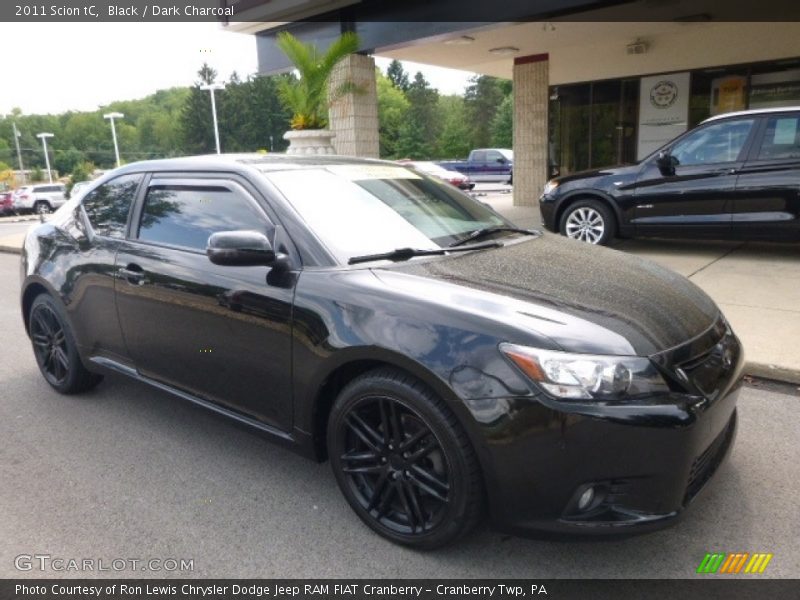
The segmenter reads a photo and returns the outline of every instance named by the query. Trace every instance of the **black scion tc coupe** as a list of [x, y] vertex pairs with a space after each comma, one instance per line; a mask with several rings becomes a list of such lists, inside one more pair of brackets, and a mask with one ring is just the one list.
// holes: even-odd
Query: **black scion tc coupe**
[[517, 227], [445, 182], [397, 164], [335, 157], [233, 155], [140, 162], [110, 172], [27, 234], [21, 260], [21, 312], [41, 374], [56, 391], [67, 394], [90, 390], [108, 370], [121, 373], [238, 421], [311, 458], [330, 461], [340, 489], [355, 512], [369, 527], [392, 541], [421, 548], [441, 546], [468, 532], [487, 511], [495, 525], [507, 531], [592, 534], [648, 531], [674, 521], [713, 475], [733, 444], [743, 353], [739, 342], [715, 304], [687, 279], [640, 258]]

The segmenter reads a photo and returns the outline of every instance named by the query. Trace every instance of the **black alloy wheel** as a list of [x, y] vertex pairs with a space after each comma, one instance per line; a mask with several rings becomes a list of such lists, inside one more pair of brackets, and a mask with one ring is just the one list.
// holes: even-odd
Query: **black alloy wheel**
[[371, 528], [392, 541], [421, 548], [431, 548], [443, 545], [460, 536], [474, 525], [482, 504], [482, 491], [477, 461], [465, 435], [443, 403], [424, 386], [402, 373], [388, 369], [381, 369], [357, 378], [340, 393], [329, 422], [328, 444], [332, 465], [340, 487], [354, 510]]
[[102, 377], [86, 370], [79, 357], [71, 331], [52, 298], [46, 294], [41, 294], [34, 300], [29, 317], [29, 332], [36, 360], [40, 370], [46, 381], [59, 392], [67, 394], [85, 391], [97, 385]]

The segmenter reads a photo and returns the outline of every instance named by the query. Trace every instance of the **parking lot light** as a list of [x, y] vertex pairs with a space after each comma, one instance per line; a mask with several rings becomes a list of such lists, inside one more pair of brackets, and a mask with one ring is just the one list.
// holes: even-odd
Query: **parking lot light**
[[201, 90], [206, 90], [210, 91], [213, 124], [215, 137], [216, 150], [217, 154], [221, 154], [218, 126], [215, 98], [215, 91], [224, 89], [226, 84], [214, 82], [214, 83], [199, 86]]
[[116, 166], [119, 167], [121, 166], [120, 158], [114, 120], [124, 118], [124, 114], [117, 112], [112, 112], [103, 115], [104, 119], [109, 119], [111, 124], [112, 135], [114, 146], [116, 162]]
[[41, 133], [37, 134], [36, 138], [37, 137], [42, 140], [43, 148], [46, 164], [47, 171], [48, 175], [49, 183], [53, 183], [51, 169], [49, 159], [46, 139], [49, 138], [54, 137], [54, 134], [45, 132]]

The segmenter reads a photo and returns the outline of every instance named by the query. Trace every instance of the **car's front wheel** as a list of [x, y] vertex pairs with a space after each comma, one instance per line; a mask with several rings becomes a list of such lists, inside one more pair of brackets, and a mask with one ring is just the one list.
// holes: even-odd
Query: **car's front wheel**
[[604, 203], [597, 200], [588, 199], [577, 201], [569, 206], [562, 215], [560, 223], [560, 232], [567, 237], [592, 244], [599, 245], [606, 245], [615, 235], [616, 224], [613, 213]]
[[41, 294], [34, 299], [29, 316], [29, 332], [38, 367], [47, 382], [60, 393], [69, 394], [86, 391], [94, 387], [102, 380], [102, 376], [88, 371], [81, 361], [71, 329], [53, 298], [46, 294]]
[[384, 367], [367, 373], [355, 379], [342, 390], [331, 412], [327, 433], [328, 451], [334, 473], [340, 488], [353, 509], [368, 526], [393, 542], [424, 549], [442, 546], [463, 535], [475, 525], [482, 511], [483, 491], [477, 458], [462, 428], [442, 400], [417, 380], [399, 371]]

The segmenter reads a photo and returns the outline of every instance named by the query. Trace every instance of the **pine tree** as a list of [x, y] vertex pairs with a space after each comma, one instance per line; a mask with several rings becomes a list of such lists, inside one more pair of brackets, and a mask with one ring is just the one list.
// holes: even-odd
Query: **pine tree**
[[407, 92], [410, 86], [409, 78], [403, 67], [401, 62], [395, 59], [391, 61], [387, 69], [387, 76], [390, 80], [393, 86], [403, 92]]
[[182, 146], [185, 153], [192, 154], [212, 153], [215, 149], [215, 144], [209, 92], [200, 89], [201, 85], [213, 83], [216, 79], [217, 72], [204, 62], [198, 73], [199, 81], [192, 88], [184, 106], [180, 118], [182, 134]]
[[397, 154], [402, 158], [425, 159], [431, 158], [435, 153], [438, 136], [441, 129], [441, 121], [438, 106], [439, 95], [437, 90], [430, 87], [421, 72], [417, 72], [413, 81], [409, 86], [406, 96], [409, 102], [409, 107], [405, 121], [401, 127], [397, 147]]

